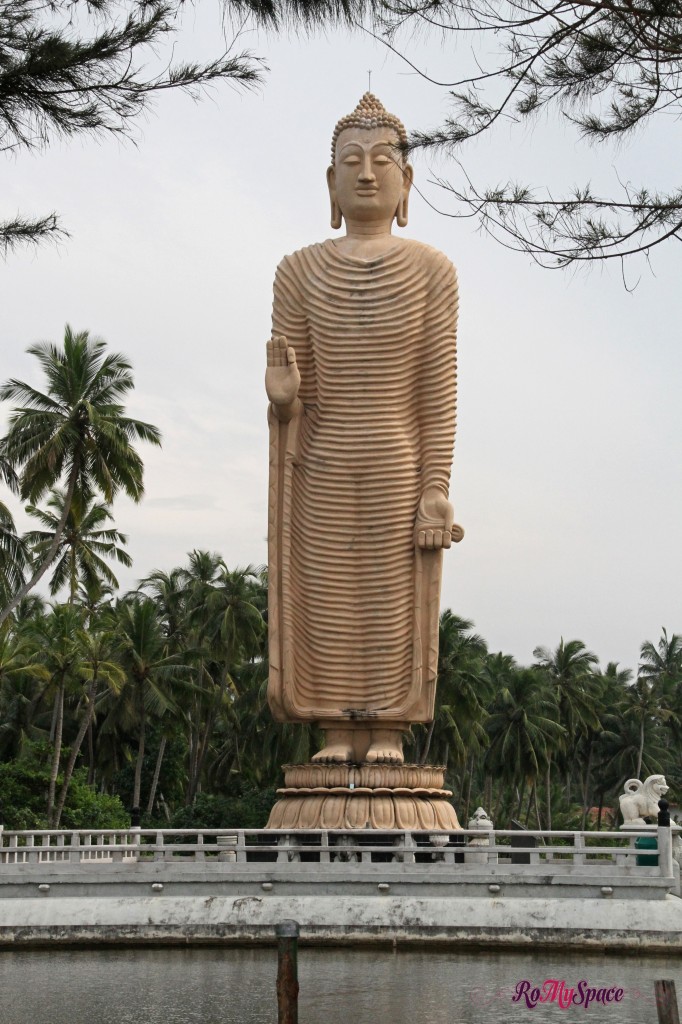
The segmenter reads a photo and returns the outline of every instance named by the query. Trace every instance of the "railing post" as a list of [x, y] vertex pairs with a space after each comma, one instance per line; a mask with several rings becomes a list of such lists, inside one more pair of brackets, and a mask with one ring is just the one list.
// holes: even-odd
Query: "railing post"
[[[488, 847], [498, 847], [498, 842], [495, 829], [493, 827], [488, 834]], [[498, 864], [498, 853], [488, 850], [486, 853], [486, 864]]]
[[69, 862], [72, 863], [79, 864], [81, 859], [80, 842], [80, 833], [75, 831], [71, 834], [70, 845], [71, 847], [69, 855]]
[[131, 856], [137, 862], [140, 858], [142, 844], [140, 828], [131, 828], [128, 842], [134, 847]]
[[278, 850], [277, 857], [277, 861], [290, 862], [300, 862], [300, 854], [293, 848], [299, 845], [297, 836], [290, 834], [280, 835], [277, 841], [277, 847], [284, 847], [284, 850]]
[[278, 1024], [298, 1024], [298, 997], [299, 989], [297, 963], [297, 949], [299, 934], [299, 926], [297, 922], [292, 920], [285, 920], [276, 926], [276, 934], [278, 942], [278, 967], [277, 980]]
[[216, 844], [219, 849], [218, 858], [218, 862], [236, 862], [237, 858], [237, 850], [238, 836], [234, 833], [222, 835], [216, 836]]
[[573, 833], [573, 843], [574, 847], [573, 862], [574, 866], [581, 868], [585, 865], [586, 861], [584, 852], [585, 847], [584, 836], [578, 832]]
[[659, 1024], [680, 1024], [677, 999], [676, 994], [675, 982], [671, 980], [658, 980], [654, 982], [655, 992], [655, 997]]
[[658, 803], [659, 807], [657, 837], [658, 846], [659, 868], [661, 876], [669, 878], [673, 876], [672, 841], [672, 837], [670, 825], [670, 816], [668, 808], [668, 802], [662, 798]]

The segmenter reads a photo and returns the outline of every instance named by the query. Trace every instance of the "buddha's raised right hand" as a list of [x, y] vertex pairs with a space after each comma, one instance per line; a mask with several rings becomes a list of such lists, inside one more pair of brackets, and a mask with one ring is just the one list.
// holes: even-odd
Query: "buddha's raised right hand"
[[265, 378], [266, 392], [280, 418], [287, 418], [286, 413], [291, 413], [298, 394], [301, 381], [300, 373], [296, 364], [295, 350], [288, 344], [285, 336], [274, 336], [271, 341], [267, 341], [267, 366]]

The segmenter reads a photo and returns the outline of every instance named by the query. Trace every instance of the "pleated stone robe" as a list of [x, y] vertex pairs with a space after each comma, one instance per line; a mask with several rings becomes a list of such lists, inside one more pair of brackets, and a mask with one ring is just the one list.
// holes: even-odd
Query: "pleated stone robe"
[[415, 521], [421, 494], [432, 486], [447, 496], [455, 430], [457, 282], [454, 267], [443, 254], [419, 242], [396, 239], [394, 247], [381, 256], [367, 261], [344, 254], [331, 240], [299, 250], [281, 261], [274, 284], [273, 335], [284, 335], [295, 351], [301, 378], [299, 412], [285, 424], [270, 411], [269, 569], [269, 703], [278, 721], [317, 721], [329, 728], [368, 718], [373, 726], [431, 721], [434, 707], [442, 552], [421, 550], [415, 546]]

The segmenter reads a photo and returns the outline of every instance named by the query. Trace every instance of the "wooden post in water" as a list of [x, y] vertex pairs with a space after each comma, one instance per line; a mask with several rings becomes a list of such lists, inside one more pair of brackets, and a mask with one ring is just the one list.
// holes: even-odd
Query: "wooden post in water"
[[276, 926], [276, 932], [278, 943], [278, 963], [277, 986], [278, 1012], [278, 1024], [298, 1024], [298, 998], [299, 988], [297, 966], [297, 949], [299, 934], [299, 926], [297, 922], [292, 920], [285, 920]]
[[677, 999], [676, 994], [675, 982], [671, 980], [657, 980], [655, 983], [655, 995], [659, 1024], [680, 1024]]

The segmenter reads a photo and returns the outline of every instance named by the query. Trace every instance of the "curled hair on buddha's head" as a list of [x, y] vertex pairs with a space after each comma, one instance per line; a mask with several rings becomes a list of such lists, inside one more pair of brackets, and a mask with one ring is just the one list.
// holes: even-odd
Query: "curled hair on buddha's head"
[[407, 135], [405, 127], [399, 118], [387, 111], [375, 95], [366, 91], [353, 112], [340, 119], [334, 129], [331, 146], [331, 164], [335, 163], [336, 145], [338, 138], [342, 131], [349, 128], [371, 129], [379, 127], [386, 127], [392, 129], [398, 136], [400, 150], [402, 155], [407, 144]]

